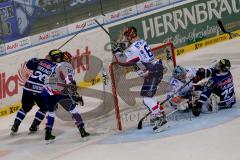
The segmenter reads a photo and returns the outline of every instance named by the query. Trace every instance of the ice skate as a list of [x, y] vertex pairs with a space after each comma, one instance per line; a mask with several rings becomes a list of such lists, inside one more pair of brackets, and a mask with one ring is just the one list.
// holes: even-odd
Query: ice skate
[[37, 126], [31, 126], [29, 129], [29, 134], [33, 134], [37, 132], [39, 129], [39, 127]]
[[33, 122], [29, 129], [29, 134], [33, 134], [37, 132], [39, 130], [39, 126]]
[[13, 126], [12, 126], [10, 135], [13, 136], [15, 136], [17, 134], [19, 126], [19, 124], [13, 124]]
[[150, 120], [150, 126], [155, 126], [155, 123], [157, 119], [157, 117], [151, 117]]
[[161, 132], [167, 129], [168, 128], [170, 127], [167, 125], [167, 121], [165, 117], [157, 117], [155, 121], [155, 123], [153, 129], [154, 132], [157, 133]]
[[52, 135], [51, 131], [46, 130], [45, 137], [46, 144], [48, 144], [53, 143], [56, 137], [53, 135]]
[[79, 132], [80, 132], [82, 138], [90, 136], [91, 135], [87, 132], [86, 132], [84, 128], [79, 128]]

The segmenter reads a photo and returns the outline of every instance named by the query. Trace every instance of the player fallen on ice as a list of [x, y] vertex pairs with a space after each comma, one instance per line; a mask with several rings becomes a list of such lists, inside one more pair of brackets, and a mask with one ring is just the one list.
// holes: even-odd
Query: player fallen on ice
[[[183, 110], [181, 111], [191, 108], [192, 104], [192, 97], [193, 87], [193, 83], [198, 82], [196, 75], [197, 69], [188, 67], [183, 67], [179, 65], [177, 65], [173, 70], [172, 75], [171, 79], [170, 77], [169, 88], [167, 93], [167, 97], [175, 96], [172, 98], [171, 98], [167, 104], [170, 107], [174, 109]], [[191, 80], [193, 81], [183, 88], [178, 92], [177, 91], [184, 85], [190, 81]], [[176, 91], [178, 93], [174, 95], [174, 94]]]
[[54, 58], [53, 56], [51, 60], [45, 59], [41, 59], [33, 58], [29, 60], [26, 64], [27, 68], [32, 71], [32, 73], [28, 80], [26, 82], [24, 86], [23, 91], [21, 103], [22, 103], [22, 107], [18, 112], [14, 121], [14, 123], [11, 129], [11, 135], [15, 135], [16, 134], [21, 123], [25, 117], [26, 115], [32, 108], [35, 104], [35, 102], [40, 109], [36, 112], [35, 117], [32, 124], [29, 128], [30, 132], [36, 132], [38, 129], [40, 124], [45, 117], [45, 115], [47, 111], [45, 103], [41, 95], [39, 94], [42, 92], [45, 78], [49, 76], [52, 72], [52, 68], [56, 67], [57, 63], [54, 62], [60, 62], [61, 60], [61, 54], [62, 54], [60, 50], [52, 50], [51, 53], [54, 53]]
[[[231, 108], [236, 102], [236, 100], [232, 75], [230, 71], [231, 65], [230, 61], [227, 59], [222, 59], [217, 62], [213, 68], [206, 69], [202, 68], [200, 68], [197, 72], [197, 76], [204, 78], [210, 77], [206, 84], [205, 84], [201, 90], [200, 98], [197, 101], [195, 106], [193, 106], [192, 111], [193, 115], [198, 116], [200, 115], [201, 111], [216, 111], [220, 109], [227, 108]], [[210, 98], [210, 103], [209, 101]]]
[[84, 105], [84, 103], [82, 97], [78, 94], [75, 80], [73, 79], [74, 75], [74, 70], [72, 64], [72, 56], [71, 54], [67, 52], [63, 52], [62, 59], [63, 62], [59, 63], [55, 69], [50, 76], [46, 78], [44, 89], [42, 93], [48, 107], [48, 111], [47, 122], [46, 127], [45, 140], [52, 140], [56, 138], [53, 134], [52, 136], [52, 130], [54, 125], [55, 117], [55, 111], [57, 103], [63, 101], [67, 99], [69, 100], [67, 106], [63, 108], [71, 113], [72, 117], [75, 121], [76, 126], [79, 130], [81, 137], [86, 137], [90, 135], [90, 134], [85, 131], [84, 127], [84, 123], [76, 104], [79, 101], [80, 105]]
[[163, 77], [163, 66], [161, 60], [154, 59], [154, 57], [149, 46], [145, 40], [139, 38], [137, 34], [137, 29], [134, 27], [129, 27], [124, 31], [123, 36], [129, 44], [127, 48], [124, 48], [122, 44], [120, 43], [115, 44], [112, 51], [118, 62], [124, 64], [128, 64], [134, 66], [138, 75], [144, 78], [144, 82], [140, 94], [143, 98], [143, 102], [146, 107], [150, 110], [152, 115], [154, 118], [154, 126], [153, 130], [156, 132], [163, 130], [167, 126], [166, 124], [167, 122], [165, 113], [163, 107], [159, 105], [159, 103], [156, 99], [155, 94], [157, 90], [157, 87], [161, 81]]

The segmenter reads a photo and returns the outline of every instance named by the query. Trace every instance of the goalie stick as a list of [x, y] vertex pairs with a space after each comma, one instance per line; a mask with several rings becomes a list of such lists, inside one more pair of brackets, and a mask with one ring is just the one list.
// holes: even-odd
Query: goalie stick
[[[159, 105], [162, 105], [168, 101], [173, 97], [185, 87], [194, 80], [192, 79], [190, 80], [189, 80], [186, 84], [181, 87], [169, 97], [160, 103]], [[145, 118], [149, 116], [152, 112], [150, 110], [146, 115], [139, 120], [138, 127], [137, 127], [139, 130], [142, 129], [142, 124]], [[177, 111], [178, 110], [174, 110], [172, 113], [168, 114], [168, 116], [173, 113]]]
[[233, 38], [232, 35], [236, 36], [240, 36], [239, 34], [228, 31], [225, 30], [227, 29], [225, 29], [221, 20], [218, 20], [217, 22], [220, 28], [223, 33], [229, 34], [231, 40]]

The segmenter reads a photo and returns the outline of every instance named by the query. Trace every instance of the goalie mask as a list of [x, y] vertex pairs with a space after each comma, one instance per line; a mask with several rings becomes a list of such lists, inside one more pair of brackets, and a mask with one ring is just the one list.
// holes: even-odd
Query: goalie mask
[[131, 26], [132, 27], [128, 27], [124, 33], [124, 35], [128, 41], [132, 41], [131, 40], [137, 37], [137, 29], [135, 27]]
[[62, 61], [62, 51], [57, 49], [53, 49], [55, 50], [51, 50], [49, 53], [50, 60], [54, 62], [58, 62], [58, 63]]
[[182, 82], [186, 82], [186, 72], [185, 68], [182, 67], [178, 65], [174, 68], [172, 75], [173, 77], [181, 81]]
[[223, 59], [219, 60], [215, 65], [214, 68], [219, 71], [225, 72], [229, 72], [231, 67], [231, 64], [229, 60], [227, 59]]

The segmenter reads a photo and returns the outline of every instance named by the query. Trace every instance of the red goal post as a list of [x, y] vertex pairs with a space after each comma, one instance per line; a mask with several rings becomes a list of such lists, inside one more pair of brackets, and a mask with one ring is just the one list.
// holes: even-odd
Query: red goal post
[[[117, 62], [114, 62], [110, 64], [109, 69], [111, 80], [111, 85], [114, 103], [115, 112], [116, 116], [117, 126], [119, 130], [122, 130], [123, 128], [121, 120], [121, 109], [125, 109], [126, 110], [130, 108], [132, 106], [134, 106], [132, 102], [126, 102], [126, 103], [123, 102], [119, 103], [120, 99], [122, 99], [127, 100], [125, 99], [129, 98], [129, 101], [133, 101], [134, 100], [132, 99], [137, 97], [138, 91], [140, 94], [140, 88], [136, 86], [140, 86], [142, 83], [143, 78], [138, 77], [133, 73], [134, 71], [133, 66], [129, 66], [126, 64], [121, 64]], [[172, 42], [167, 42], [167, 43], [155, 45], [151, 50], [153, 53], [155, 58], [157, 59], [161, 59], [163, 63], [164, 68], [164, 76], [162, 77], [168, 77], [164, 79], [166, 79], [170, 77], [172, 72], [172, 69], [176, 66], [176, 62], [174, 50], [174, 46]], [[137, 89], [138, 90], [136, 92], [130, 93], [131, 92], [128, 85], [129, 83], [129, 78], [131, 82]], [[166, 91], [166, 85], [164, 85], [168, 82], [164, 82], [166, 83], [163, 83], [161, 88], [164, 88]], [[122, 97], [121, 98], [119, 98], [118, 94], [120, 93]], [[125, 90], [124, 92], [121, 90]], [[135, 104], [137, 107], [136, 103]]]

